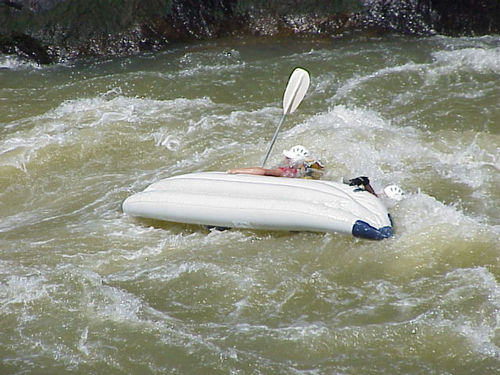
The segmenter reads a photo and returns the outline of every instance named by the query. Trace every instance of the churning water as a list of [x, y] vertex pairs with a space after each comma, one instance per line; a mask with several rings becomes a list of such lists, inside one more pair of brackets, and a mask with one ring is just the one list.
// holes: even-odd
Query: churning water
[[[388, 36], [381, 38], [346, 37], [335, 39], [230, 39], [176, 47], [166, 52], [102, 61], [89, 61], [42, 68], [0, 56], [0, 174], [0, 374], [500, 374], [500, 92], [500, 39], [496, 36], [469, 38], [412, 38]], [[281, 98], [290, 72], [298, 65], [311, 71], [312, 84], [300, 108], [287, 118], [269, 162], [279, 162], [281, 150], [301, 143], [319, 155], [328, 169], [325, 178], [334, 180], [368, 174], [376, 191], [393, 182], [407, 190], [407, 198], [391, 207], [396, 237], [379, 242], [355, 239], [345, 235], [237, 230], [211, 232], [201, 227], [134, 219], [121, 213], [121, 201], [159, 179], [187, 172], [218, 170], [259, 164], [281, 114]]]

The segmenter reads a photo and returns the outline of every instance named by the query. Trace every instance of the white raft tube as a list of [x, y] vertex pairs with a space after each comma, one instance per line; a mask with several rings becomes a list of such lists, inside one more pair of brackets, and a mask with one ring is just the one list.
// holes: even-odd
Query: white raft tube
[[210, 226], [275, 230], [349, 233], [360, 238], [381, 239], [391, 237], [393, 233], [391, 218], [381, 200], [358, 187], [330, 181], [236, 174], [229, 174], [222, 172], [202, 172], [181, 175], [164, 179], [152, 184], [143, 191], [128, 197], [123, 203], [123, 211], [132, 216], [175, 222]]

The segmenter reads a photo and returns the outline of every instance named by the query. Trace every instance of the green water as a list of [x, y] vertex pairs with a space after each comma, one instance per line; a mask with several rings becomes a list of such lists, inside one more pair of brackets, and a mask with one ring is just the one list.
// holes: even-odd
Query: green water
[[[332, 39], [230, 39], [176, 47], [160, 53], [103, 61], [90, 61], [40, 68], [0, 55], [0, 126], [0, 374], [500, 374], [500, 188], [500, 40], [496, 35], [477, 38], [410, 38], [389, 36], [375, 39], [356, 37]], [[290, 71], [300, 65], [311, 72], [311, 86], [298, 111], [288, 117], [268, 163], [279, 162], [281, 150], [300, 143], [308, 146], [327, 166], [326, 180], [368, 175], [377, 191], [394, 182], [407, 191], [406, 199], [389, 207], [397, 230], [394, 238], [376, 243], [343, 235], [235, 230], [213, 233], [201, 227], [134, 219], [121, 213], [121, 201], [156, 180], [177, 174], [259, 164], [281, 115], [281, 99]]]

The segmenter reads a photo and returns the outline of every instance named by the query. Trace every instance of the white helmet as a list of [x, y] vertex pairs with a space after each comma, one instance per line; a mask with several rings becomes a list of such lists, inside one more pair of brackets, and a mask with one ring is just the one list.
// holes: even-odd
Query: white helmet
[[283, 151], [283, 155], [288, 158], [294, 161], [304, 161], [311, 156], [309, 152], [304, 146], [300, 145], [296, 145], [291, 148], [291, 149]]
[[384, 191], [385, 195], [390, 199], [397, 201], [401, 201], [404, 197], [405, 193], [404, 192], [399, 186], [395, 185], [390, 185], [386, 187], [385, 186]]

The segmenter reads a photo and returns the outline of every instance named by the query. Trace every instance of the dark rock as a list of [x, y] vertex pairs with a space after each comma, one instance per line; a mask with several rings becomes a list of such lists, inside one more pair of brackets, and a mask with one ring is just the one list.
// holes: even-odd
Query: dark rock
[[426, 3], [430, 10], [428, 22], [432, 24], [437, 33], [453, 36], [472, 35], [483, 35], [499, 33], [500, 29], [500, 1], [496, 0], [427, 0], [420, 3]]
[[0, 0], [0, 5], [5, 5], [5, 6], [13, 8], [13, 9], [22, 10], [23, 6], [23, 4], [14, 1], [6, 0]]
[[4, 53], [14, 53], [31, 60], [44, 64], [63, 59], [91, 56], [114, 56], [132, 54], [147, 50], [157, 50], [175, 42], [205, 39], [229, 35], [245, 34], [270, 36], [283, 35], [321, 35], [329, 37], [347, 32], [374, 30], [379, 33], [392, 32], [414, 35], [429, 35], [437, 32], [449, 35], [474, 35], [499, 32], [500, 4], [497, 0], [261, 0], [0, 0], [0, 51]]
[[44, 46], [36, 39], [28, 35], [15, 33], [8, 37], [0, 36], [0, 52], [7, 54], [15, 54], [27, 60], [34, 61], [42, 65], [53, 63], [55, 61], [54, 56], [50, 52], [48, 48]]

